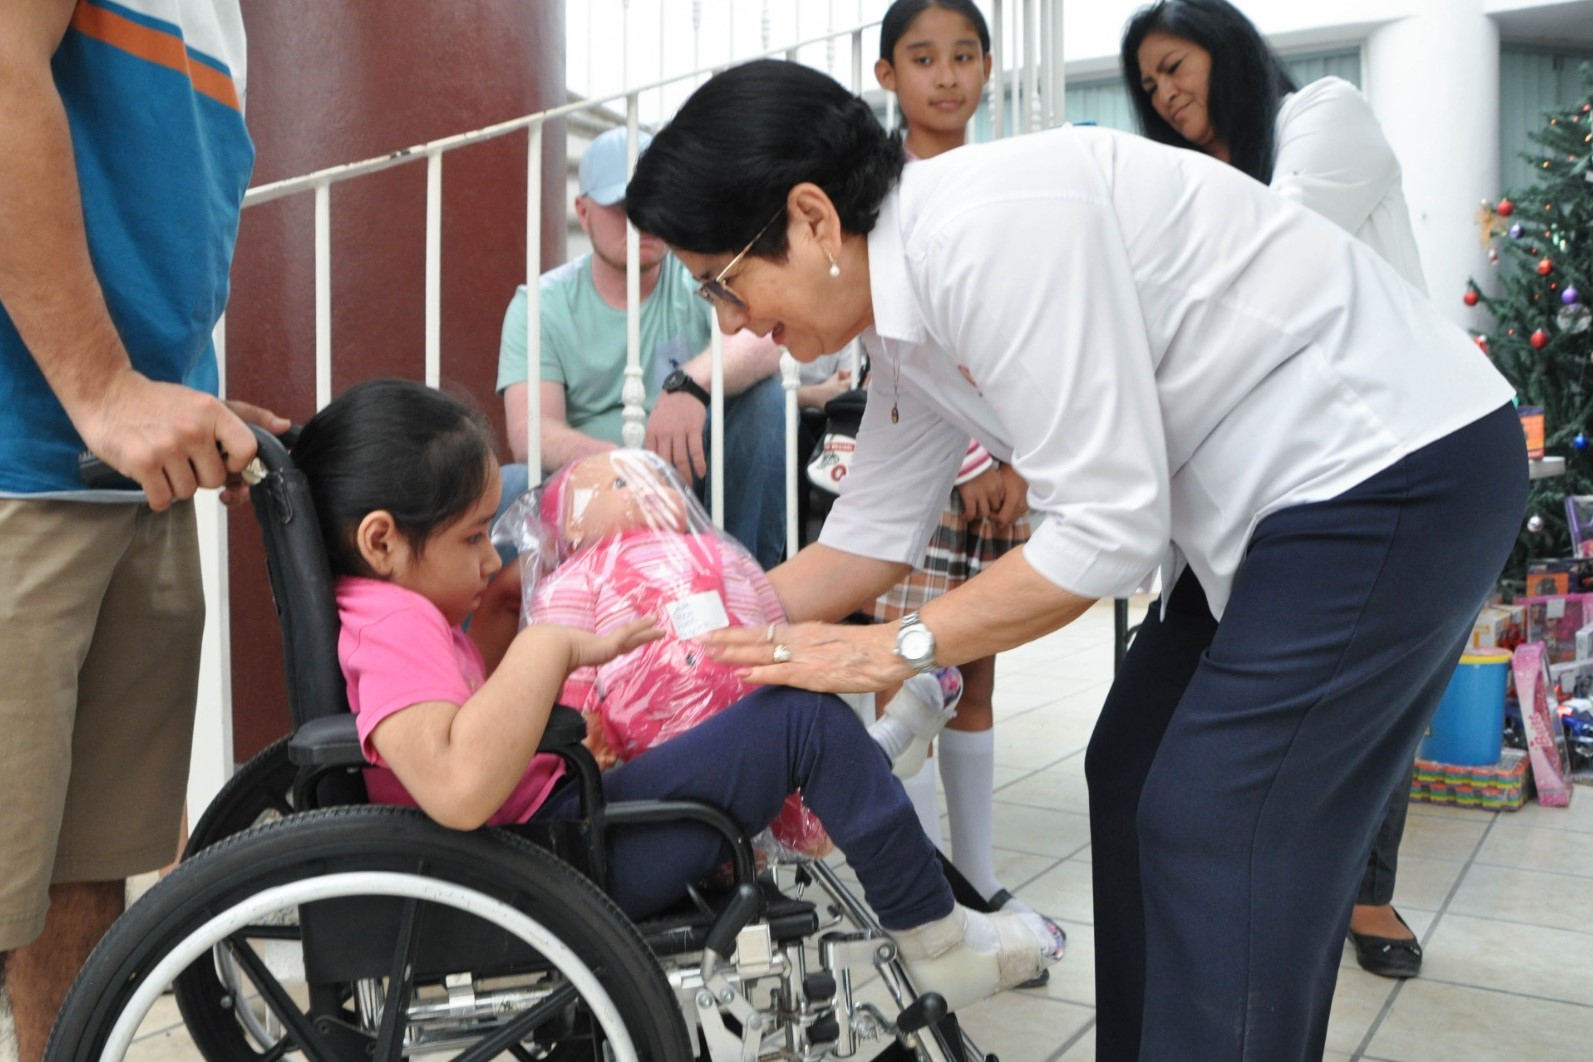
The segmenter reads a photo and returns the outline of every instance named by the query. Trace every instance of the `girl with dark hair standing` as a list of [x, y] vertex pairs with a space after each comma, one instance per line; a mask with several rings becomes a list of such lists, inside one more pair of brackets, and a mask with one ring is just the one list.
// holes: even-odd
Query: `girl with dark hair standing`
[[[1418, 252], [1402, 190], [1400, 166], [1364, 98], [1348, 82], [1329, 76], [1297, 90], [1253, 24], [1225, 0], [1163, 0], [1136, 13], [1125, 27], [1122, 46], [1122, 73], [1145, 134], [1161, 142], [1205, 152], [1240, 169], [1337, 224], [1382, 256], [1412, 285], [1425, 292]], [[1348, 927], [1359, 964], [1369, 972], [1398, 979], [1417, 975], [1423, 952], [1414, 934], [1392, 905], [1399, 849], [1409, 804], [1410, 770], [1395, 786], [1366, 862]], [[1140, 633], [1164, 637], [1153, 615]], [[1187, 586], [1175, 592], [1192, 602], [1199, 589]], [[1199, 663], [1193, 655], [1180, 664], [1190, 674]], [[1112, 902], [1111, 896], [1096, 896], [1097, 905]]]
[[[1381, 259], [1335, 226], [1213, 159], [1100, 128], [1066, 128], [965, 147], [908, 167], [866, 104], [820, 71], [767, 60], [722, 71], [699, 88], [654, 140], [626, 191], [631, 221], [670, 244], [716, 306], [722, 330], [752, 327], [808, 362], [860, 335], [880, 354], [850, 473], [819, 539], [770, 574], [794, 624], [779, 630], [780, 655], [754, 634], [716, 631], [709, 645], [756, 681], [838, 691], [876, 690], [919, 672], [1000, 652], [1067, 625], [1099, 599], [1132, 592], [1171, 550], [1204, 587], [1212, 617], [1194, 675], [1164, 674], [1155, 644], [1135, 645], [1106, 703], [1099, 726], [1119, 738], [1089, 753], [1093, 875], [1132, 904], [1096, 913], [1096, 954], [1123, 955], [1118, 978], [1098, 979], [1096, 1037], [1100, 1059], [1320, 1058], [1357, 867], [1516, 536], [1526, 501], [1526, 452], [1508, 386], [1469, 339]], [[1028, 542], [892, 629], [834, 623], [899, 579], [921, 555], [971, 436], [1027, 480], [1030, 511], [1045, 515]]]
[[[990, 36], [983, 16], [970, 0], [896, 0], [882, 19], [876, 77], [882, 88], [895, 93], [905, 131], [904, 146], [910, 162], [934, 157], [964, 145], [991, 71]], [[944, 788], [953, 864], [994, 908], [1030, 909], [996, 877], [992, 848], [994, 777], [993, 701], [996, 672], [994, 655], [961, 664], [962, 692], [954, 713], [937, 738], [934, 759], [916, 773], [907, 776], [899, 759], [897, 768], [930, 836], [939, 844], [940, 828], [936, 773]], [[1029, 538], [1025, 484], [1010, 466], [996, 460], [972, 440], [929, 546], [911, 574], [871, 604], [871, 613], [877, 621], [894, 623], [968, 579]], [[911, 678], [902, 686], [906, 696], [940, 705], [941, 685], [928, 675]], [[879, 700], [896, 701], [886, 690]]]

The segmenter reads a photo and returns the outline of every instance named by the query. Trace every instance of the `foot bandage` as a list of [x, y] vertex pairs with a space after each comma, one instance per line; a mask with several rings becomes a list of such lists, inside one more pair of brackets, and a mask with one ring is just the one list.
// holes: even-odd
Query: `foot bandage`
[[944, 997], [950, 1009], [955, 1010], [1035, 977], [1039, 971], [1059, 961], [1065, 953], [1066, 937], [1061, 929], [1039, 915], [1025, 912], [1002, 912], [987, 916], [957, 905], [946, 918], [892, 934], [919, 993], [935, 991]]

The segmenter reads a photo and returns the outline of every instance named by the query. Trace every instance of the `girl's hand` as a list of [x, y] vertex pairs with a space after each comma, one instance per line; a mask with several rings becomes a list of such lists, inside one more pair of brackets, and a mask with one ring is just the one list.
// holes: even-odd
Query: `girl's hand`
[[1003, 483], [1003, 500], [998, 509], [990, 513], [990, 518], [999, 524], [1008, 525], [1020, 518], [1028, 512], [1027, 493], [1028, 485], [1025, 479], [1008, 465], [1002, 464], [996, 471]]
[[1000, 465], [993, 465], [973, 479], [954, 488], [960, 496], [965, 517], [971, 521], [994, 517], [1004, 504], [1006, 485], [1001, 475]]
[[571, 669], [604, 664], [647, 643], [662, 638], [663, 632], [647, 617], [641, 617], [605, 635], [599, 635], [588, 632], [572, 630], [571, 645]]

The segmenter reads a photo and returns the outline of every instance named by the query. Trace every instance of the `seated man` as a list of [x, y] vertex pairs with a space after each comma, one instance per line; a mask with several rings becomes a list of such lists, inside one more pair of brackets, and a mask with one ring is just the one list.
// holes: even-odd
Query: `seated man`
[[[600, 134], [581, 159], [576, 213], [592, 244], [592, 252], [541, 275], [540, 477], [573, 460], [620, 445], [626, 353], [626, 303], [625, 129]], [[702, 497], [706, 489], [707, 405], [709, 401], [711, 308], [695, 296], [696, 283], [655, 237], [643, 234], [640, 241], [641, 361], [648, 416], [645, 446], [667, 459]], [[725, 435], [725, 527], [767, 569], [782, 559], [785, 538], [784, 404], [778, 369], [779, 347], [744, 331], [724, 343]], [[510, 445], [517, 462], [527, 458], [526, 294], [522, 285], [508, 307], [502, 332], [498, 386], [504, 397]]]

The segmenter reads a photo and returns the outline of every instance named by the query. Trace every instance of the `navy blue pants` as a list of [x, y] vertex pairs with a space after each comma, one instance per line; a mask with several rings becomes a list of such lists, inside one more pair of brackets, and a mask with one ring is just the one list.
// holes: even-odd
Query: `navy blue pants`
[[1137, 634], [1107, 699], [1088, 750], [1097, 990], [1097, 1057], [1105, 1062], [1184, 1059], [1277, 1061], [1320, 1058], [1351, 903], [1390, 793], [1409, 764], [1466, 641], [1472, 619], [1494, 585], [1521, 527], [1527, 487], [1523, 438], [1515, 412], [1508, 406], [1398, 462], [1334, 500], [1293, 507], [1263, 519], [1254, 534], [1220, 623], [1213, 621], [1193, 578], [1172, 588], [1165, 617], [1151, 616]]
[[[870, 737], [852, 710], [834, 696], [771, 686], [754, 692], [719, 714], [603, 775], [603, 789], [610, 800], [675, 799], [703, 801], [724, 810], [749, 836], [762, 830], [778, 816], [787, 795], [798, 790], [847, 859], [883, 927], [904, 930], [949, 915], [954, 901], [936, 854], [884, 752]], [[729, 844], [705, 825], [682, 823], [610, 827], [609, 894], [629, 916], [642, 919], [683, 898], [687, 886], [730, 858]], [[578, 795], [573, 784], [560, 787], [536, 814], [536, 818], [572, 818], [578, 816]]]

